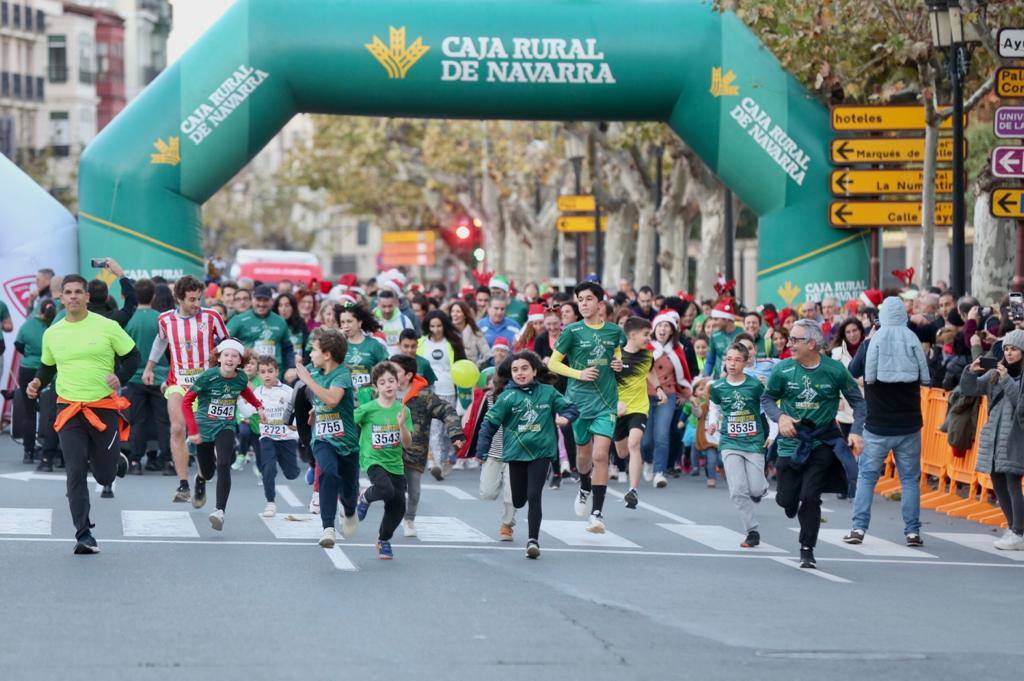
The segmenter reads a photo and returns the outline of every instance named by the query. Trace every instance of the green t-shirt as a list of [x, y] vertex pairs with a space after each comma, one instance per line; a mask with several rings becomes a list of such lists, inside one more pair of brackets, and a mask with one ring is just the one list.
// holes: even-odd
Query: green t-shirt
[[527, 303], [515, 298], [509, 298], [507, 306], [506, 317], [516, 320], [522, 326], [527, 322], [529, 309]]
[[765, 435], [760, 414], [760, 398], [764, 391], [763, 385], [754, 377], [744, 374], [744, 381], [736, 386], [724, 378], [712, 382], [709, 400], [721, 408], [721, 419], [719, 423], [720, 441], [719, 449], [756, 453], [763, 453], [764, 449]]
[[267, 316], [262, 318], [256, 315], [255, 311], [251, 309], [233, 317], [227, 325], [228, 333], [242, 342], [245, 347], [251, 349], [256, 356], [261, 356], [265, 355], [274, 357], [281, 369], [282, 377], [284, 372], [284, 364], [282, 350], [285, 341], [290, 340], [291, 336], [286, 321], [274, 312], [269, 312]]
[[32, 316], [20, 328], [16, 337], [16, 342], [24, 344], [24, 354], [20, 366], [29, 369], [39, 369], [42, 350], [43, 336], [47, 328], [44, 322], [37, 317]]
[[599, 327], [591, 327], [582, 321], [570, 325], [561, 332], [554, 349], [564, 356], [564, 364], [573, 369], [582, 370], [592, 366], [597, 367], [599, 371], [598, 380], [590, 382], [569, 378], [566, 397], [580, 409], [582, 419], [591, 419], [617, 413], [618, 391], [615, 373], [609, 366], [618, 349], [625, 345], [627, 340], [621, 326], [605, 322]]
[[[840, 362], [822, 355], [818, 366], [813, 369], [806, 369], [794, 359], [790, 358], [782, 361], [773, 369], [767, 384], [765, 395], [780, 402], [781, 411], [797, 421], [808, 419], [819, 427], [834, 422], [842, 393], [859, 392], [859, 387], [849, 372]], [[778, 456], [790, 456], [797, 448], [799, 439], [779, 436], [778, 441]]]
[[359, 444], [359, 435], [353, 416], [354, 408], [352, 382], [349, 370], [344, 365], [340, 365], [332, 371], [326, 374], [320, 369], [311, 369], [312, 377], [318, 385], [326, 389], [343, 388], [345, 392], [340, 402], [333, 408], [328, 407], [320, 398], [313, 394], [314, 419], [313, 436], [314, 442], [321, 441], [329, 444], [336, 449], [339, 454], [345, 455], [357, 452]]
[[385, 346], [374, 338], [365, 335], [363, 341], [357, 344], [349, 342], [344, 364], [349, 370], [354, 388], [358, 391], [363, 388], [371, 387], [371, 371], [376, 364], [389, 359], [389, 355]]
[[196, 421], [201, 439], [205, 442], [212, 442], [220, 432], [226, 429], [236, 430], [237, 420], [237, 402], [240, 395], [249, 386], [249, 379], [243, 371], [238, 370], [233, 378], [222, 377], [219, 366], [205, 370], [188, 390], [198, 395], [196, 414]]
[[428, 386], [432, 386], [436, 382], [437, 378], [428, 360], [418, 355], [415, 357], [417, 365], [417, 374], [424, 377], [427, 381]]
[[714, 378], [718, 378], [720, 376], [724, 363], [725, 356], [729, 347], [733, 342], [736, 336], [742, 333], [742, 329], [736, 326], [732, 332], [716, 331], [712, 333], [709, 344], [714, 350], [714, 355], [715, 363], [709, 375]]
[[0, 301], [0, 323], [12, 319], [7, 306], [4, 302]]
[[[134, 383], [142, 383], [142, 375], [154, 341], [158, 332], [158, 320], [160, 313], [153, 309], [140, 307], [136, 309], [132, 317], [126, 325], [125, 330], [135, 342], [143, 358], [139, 368], [129, 382]], [[169, 364], [165, 352], [154, 368], [154, 385], [161, 385], [166, 381], [169, 370]]]
[[410, 410], [397, 400], [389, 407], [382, 406], [378, 400], [370, 400], [359, 406], [354, 413], [354, 420], [359, 429], [359, 444], [360, 466], [363, 471], [374, 465], [378, 465], [391, 474], [404, 475], [403, 450], [398, 423], [398, 415], [401, 410], [405, 409], [407, 428], [412, 423]]
[[522, 388], [510, 383], [487, 412], [485, 418], [494, 425], [503, 427], [503, 461], [530, 461], [545, 458], [558, 459], [557, 433], [554, 421], [555, 415], [568, 407], [570, 402], [550, 385], [534, 383]]
[[647, 387], [647, 378], [653, 363], [653, 354], [648, 348], [642, 348], [636, 352], [629, 352], [623, 349], [622, 354], [623, 370], [616, 375], [618, 387], [618, 397], [625, 405], [625, 414], [648, 414], [650, 410], [650, 403]]
[[135, 346], [134, 342], [117, 322], [94, 313], [88, 313], [84, 319], [73, 323], [65, 319], [50, 326], [43, 335], [41, 362], [48, 365], [56, 365], [57, 371], [56, 388], [58, 396], [73, 402], [92, 402], [110, 396], [112, 391], [106, 381], [108, 375], [114, 373], [115, 357], [127, 355]]

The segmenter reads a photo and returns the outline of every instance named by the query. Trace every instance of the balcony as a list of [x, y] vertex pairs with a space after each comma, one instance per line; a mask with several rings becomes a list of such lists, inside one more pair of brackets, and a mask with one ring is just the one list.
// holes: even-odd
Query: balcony
[[50, 62], [48, 69], [48, 80], [52, 83], [63, 83], [67, 82], [68, 76], [68, 70], [66, 64], [57, 64]]

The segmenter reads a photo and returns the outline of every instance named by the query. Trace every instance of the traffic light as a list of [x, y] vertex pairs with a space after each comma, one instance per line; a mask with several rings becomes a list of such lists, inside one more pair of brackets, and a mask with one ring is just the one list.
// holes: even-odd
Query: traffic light
[[474, 253], [482, 244], [481, 222], [464, 214], [455, 216], [449, 227], [441, 229], [442, 236], [449, 248], [454, 254], [464, 258], [472, 257]]

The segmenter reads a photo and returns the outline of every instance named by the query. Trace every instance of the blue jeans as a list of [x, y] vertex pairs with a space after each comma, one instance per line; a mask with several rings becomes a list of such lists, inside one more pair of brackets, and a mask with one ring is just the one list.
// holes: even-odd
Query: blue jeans
[[342, 454], [330, 444], [322, 441], [315, 441], [312, 451], [320, 468], [320, 497], [321, 518], [324, 528], [334, 528], [339, 496], [346, 516], [355, 515], [359, 492], [359, 457], [358, 452]]
[[657, 400], [652, 398], [650, 402], [650, 415], [648, 425], [641, 443], [642, 458], [647, 463], [653, 463], [653, 469], [655, 474], [666, 472], [669, 455], [676, 403], [676, 394], [668, 394], [665, 405], [658, 405]]
[[286, 479], [292, 480], [298, 477], [299, 473], [297, 458], [297, 442], [293, 440], [276, 440], [269, 438], [260, 438], [257, 461], [262, 477], [266, 500], [270, 502], [275, 501], [276, 493], [276, 479], [278, 467], [279, 465]]
[[712, 448], [699, 451], [698, 456], [701, 456], [705, 458], [706, 473], [708, 479], [717, 480], [717, 468], [720, 462], [720, 451], [716, 448]]
[[875, 486], [889, 451], [893, 452], [902, 489], [901, 506], [905, 534], [918, 533], [920, 529], [920, 478], [921, 434], [919, 430], [907, 435], [887, 436], [875, 435], [865, 429], [863, 434], [864, 448], [859, 458], [859, 470], [856, 494], [853, 505], [853, 529], [868, 530]]

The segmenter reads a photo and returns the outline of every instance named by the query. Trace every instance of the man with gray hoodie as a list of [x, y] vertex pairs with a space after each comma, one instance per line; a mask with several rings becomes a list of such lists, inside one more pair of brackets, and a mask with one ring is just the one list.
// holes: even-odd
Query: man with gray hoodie
[[867, 415], [863, 436], [864, 446], [858, 462], [859, 468], [856, 493], [853, 505], [853, 529], [842, 540], [849, 544], [861, 544], [868, 528], [875, 486], [888, 452], [893, 452], [902, 489], [901, 507], [906, 545], [915, 547], [924, 545], [920, 533], [920, 466], [922, 417], [920, 405], [920, 387], [930, 383], [930, 373], [920, 340], [908, 326], [908, 317], [902, 301], [897, 297], [887, 297], [879, 309], [879, 323], [861, 346], [848, 368], [855, 378], [864, 378]]

